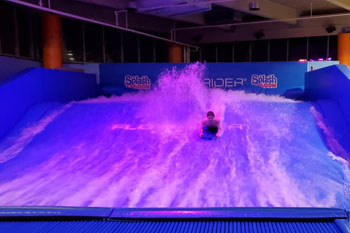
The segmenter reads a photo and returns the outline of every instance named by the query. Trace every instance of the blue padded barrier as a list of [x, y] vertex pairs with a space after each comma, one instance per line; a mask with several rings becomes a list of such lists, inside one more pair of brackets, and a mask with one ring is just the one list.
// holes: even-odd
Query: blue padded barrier
[[349, 216], [345, 210], [337, 208], [311, 208], [275, 207], [248, 207], [216, 208], [119, 208], [97, 207], [53, 207], [46, 207], [42, 206], [36, 207], [4, 207], [0, 207], [0, 219], [6, 217], [63, 217], [67, 216], [76, 217], [90, 217], [116, 219], [227, 219], [231, 218], [236, 219], [305, 219], [348, 219]]
[[[206, 69], [204, 73], [203, 80], [204, 85], [210, 88], [220, 88], [226, 90], [243, 90], [249, 93], [262, 93], [270, 95], [280, 95], [291, 98], [299, 98], [303, 95], [304, 83], [304, 75], [307, 70], [307, 63], [293, 62], [245, 62], [241, 63], [205, 63]], [[140, 90], [145, 90], [152, 89], [157, 86], [158, 77], [164, 70], [172, 70], [174, 66], [179, 70], [190, 64], [182, 63], [101, 63], [99, 72], [102, 89], [106, 95], [121, 95], [127, 92], [136, 92]]]
[[113, 209], [109, 208], [99, 207], [0, 207], [0, 218], [5, 217], [67, 217], [78, 217], [76, 216], [83, 217], [92, 217], [105, 218], [109, 217]]
[[29, 108], [33, 105], [42, 102], [60, 102], [65, 103], [74, 100], [80, 100], [97, 96], [97, 88], [95, 75], [82, 73], [38, 68], [34, 68], [21, 73], [9, 79], [9, 81], [0, 83], [0, 138], [2, 138], [16, 123]]
[[8, 233], [13, 232], [27, 233], [42, 232], [73, 232], [77, 233], [84, 232], [124, 232], [122, 233], [135, 232], [141, 233], [146, 232], [191, 232], [195, 233], [206, 232], [232, 232], [236, 233], [255, 232], [287, 232], [302, 233], [306, 232], [329, 233], [336, 233], [349, 232], [350, 230], [347, 213], [343, 210], [339, 209], [315, 208], [217, 208], [195, 209], [191, 208], [187, 209], [176, 208], [172, 209], [120, 209], [104, 208], [46, 207], [39, 207], [35, 208], [27, 207], [5, 207], [0, 209], [0, 232], [4, 232]]
[[305, 99], [308, 100], [315, 101], [315, 108], [322, 113], [323, 120], [324, 120], [333, 137], [337, 140], [342, 148], [337, 147], [337, 151], [331, 150], [333, 152], [347, 160], [350, 161], [350, 69], [345, 65], [334, 65], [306, 73], [305, 82]]
[[204, 219], [209, 218], [213, 219], [220, 218], [249, 219], [318, 219], [335, 218], [346, 219], [347, 217], [345, 210], [334, 208], [305, 208], [275, 207], [271, 208], [267, 207], [235, 207], [231, 208], [114, 208], [110, 218], [120, 218], [143, 219], [155, 219], [160, 218], [164, 219], [168, 218], [172, 219], [179, 218], [194, 219], [199, 218]]

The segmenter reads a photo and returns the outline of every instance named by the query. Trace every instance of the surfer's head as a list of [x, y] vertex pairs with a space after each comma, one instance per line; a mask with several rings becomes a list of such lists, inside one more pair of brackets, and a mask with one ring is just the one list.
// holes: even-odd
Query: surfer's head
[[210, 111], [208, 113], [207, 111], [207, 116], [209, 119], [213, 119], [215, 117], [214, 112]]

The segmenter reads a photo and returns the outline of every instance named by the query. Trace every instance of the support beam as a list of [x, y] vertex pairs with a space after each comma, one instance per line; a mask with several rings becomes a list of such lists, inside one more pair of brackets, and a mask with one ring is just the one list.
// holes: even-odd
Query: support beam
[[[102, 25], [108, 27], [115, 28], [121, 30], [130, 32], [160, 40], [193, 48], [197, 49], [199, 47], [189, 44], [185, 44], [178, 41], [168, 39], [168, 38], [150, 34], [145, 32], [118, 26], [115, 25], [115, 17], [113, 17], [112, 18], [112, 23], [110, 22], [105, 22], [101, 20], [97, 20], [90, 18], [92, 17], [87, 17], [81, 16], [76, 14], [50, 8], [40, 6], [36, 4], [31, 3], [21, 0], [5, 0], [8, 2], [12, 2], [21, 5], [40, 10], [46, 12], [55, 14], [66, 17], [72, 18], [74, 19], [92, 23]], [[145, 22], [140, 20], [139, 20], [135, 17], [131, 17], [133, 20], [138, 21], [140, 25], [141, 24], [140, 22]], [[171, 29], [172, 24], [171, 26], [170, 24], [167, 31], [168, 33]], [[157, 26], [151, 25], [153, 29]], [[113, 16], [113, 12], [111, 12], [111, 15]], [[80, 8], [78, 12], [81, 12]], [[151, 24], [148, 21], [147, 24]], [[163, 20], [159, 20], [157, 21], [161, 21]], [[141, 17], [141, 14], [137, 14], [140, 15]]]
[[[181, 41], [184, 43], [198, 43], [202, 44], [211, 43], [218, 43], [238, 41], [249, 41], [256, 40], [253, 34], [261, 29], [265, 35], [261, 40], [289, 38], [306, 37], [322, 36], [337, 35], [343, 28], [348, 26], [350, 21], [350, 13], [346, 13], [340, 14], [308, 17], [303, 20], [299, 17], [298, 21], [302, 22], [297, 26], [292, 26], [280, 22], [264, 23], [236, 24], [235, 29], [231, 31], [227, 30], [222, 30], [213, 24], [213, 27], [189, 27], [185, 29], [178, 28], [174, 29], [176, 32], [176, 39]], [[335, 31], [329, 34], [325, 29], [325, 25], [329, 25], [330, 23], [336, 27]]]
[[203, 13], [199, 13], [201, 14], [188, 15], [172, 17], [173, 19], [185, 22], [193, 23], [194, 24], [203, 25], [205, 24], [204, 17]]
[[342, 33], [338, 35], [338, 59], [340, 63], [340, 64], [344, 64], [350, 67], [350, 33]]
[[343, 8], [347, 10], [350, 10], [350, 1], [348, 0], [326, 0], [326, 1], [331, 3], [335, 5]]
[[182, 63], [183, 61], [183, 47], [179, 45], [175, 44], [171, 44], [169, 47], [169, 62], [172, 63]]
[[124, 9], [128, 7], [130, 1], [128, 0], [119, 0], [115, 1], [105, 0], [75, 0], [77, 1], [86, 3], [91, 4], [97, 5], [114, 8], [115, 9]]
[[[218, 3], [216, 4], [225, 7], [230, 8], [247, 13], [252, 14], [266, 18], [270, 19], [274, 19], [278, 20], [283, 19], [289, 19], [296, 18], [300, 15], [298, 15], [298, 11], [294, 8], [288, 7], [287, 6], [276, 3], [269, 0], [262, 0], [256, 1], [259, 3], [260, 9], [261, 10], [253, 11], [249, 10], [249, 1], [245, 0], [235, 0], [237, 1]], [[297, 22], [295, 21], [289, 21], [285, 23], [291, 24], [295, 24]]]
[[62, 51], [61, 20], [59, 15], [47, 13], [44, 13], [42, 17], [42, 26], [43, 48], [43, 68], [57, 69], [62, 67]]

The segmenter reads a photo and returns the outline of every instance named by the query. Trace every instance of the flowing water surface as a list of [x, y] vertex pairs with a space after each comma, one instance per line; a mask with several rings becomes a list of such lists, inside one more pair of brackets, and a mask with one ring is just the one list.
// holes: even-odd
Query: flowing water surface
[[[205, 67], [201, 64], [194, 64], [180, 71], [174, 70], [162, 73], [158, 88], [148, 93], [138, 93], [108, 98], [104, 97], [66, 104], [42, 103], [33, 106], [10, 133], [0, 141], [0, 206], [91, 206], [114, 207], [329, 207], [349, 208], [350, 200], [349, 165], [327, 149], [321, 137], [316, 123], [323, 122], [310, 103], [294, 101], [276, 97], [206, 89], [201, 82]], [[216, 140], [204, 140], [199, 137], [200, 124], [208, 110], [214, 111], [221, 124], [221, 136]]]

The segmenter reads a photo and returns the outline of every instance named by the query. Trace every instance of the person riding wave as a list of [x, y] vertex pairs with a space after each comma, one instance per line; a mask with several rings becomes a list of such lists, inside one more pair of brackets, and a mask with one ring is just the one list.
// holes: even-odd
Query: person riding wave
[[218, 120], [214, 119], [215, 117], [214, 112], [210, 111], [207, 114], [207, 120], [203, 121], [202, 125], [201, 130], [200, 136], [203, 137], [205, 133], [213, 136], [215, 136], [216, 139], [219, 135], [220, 131], [220, 123]]

